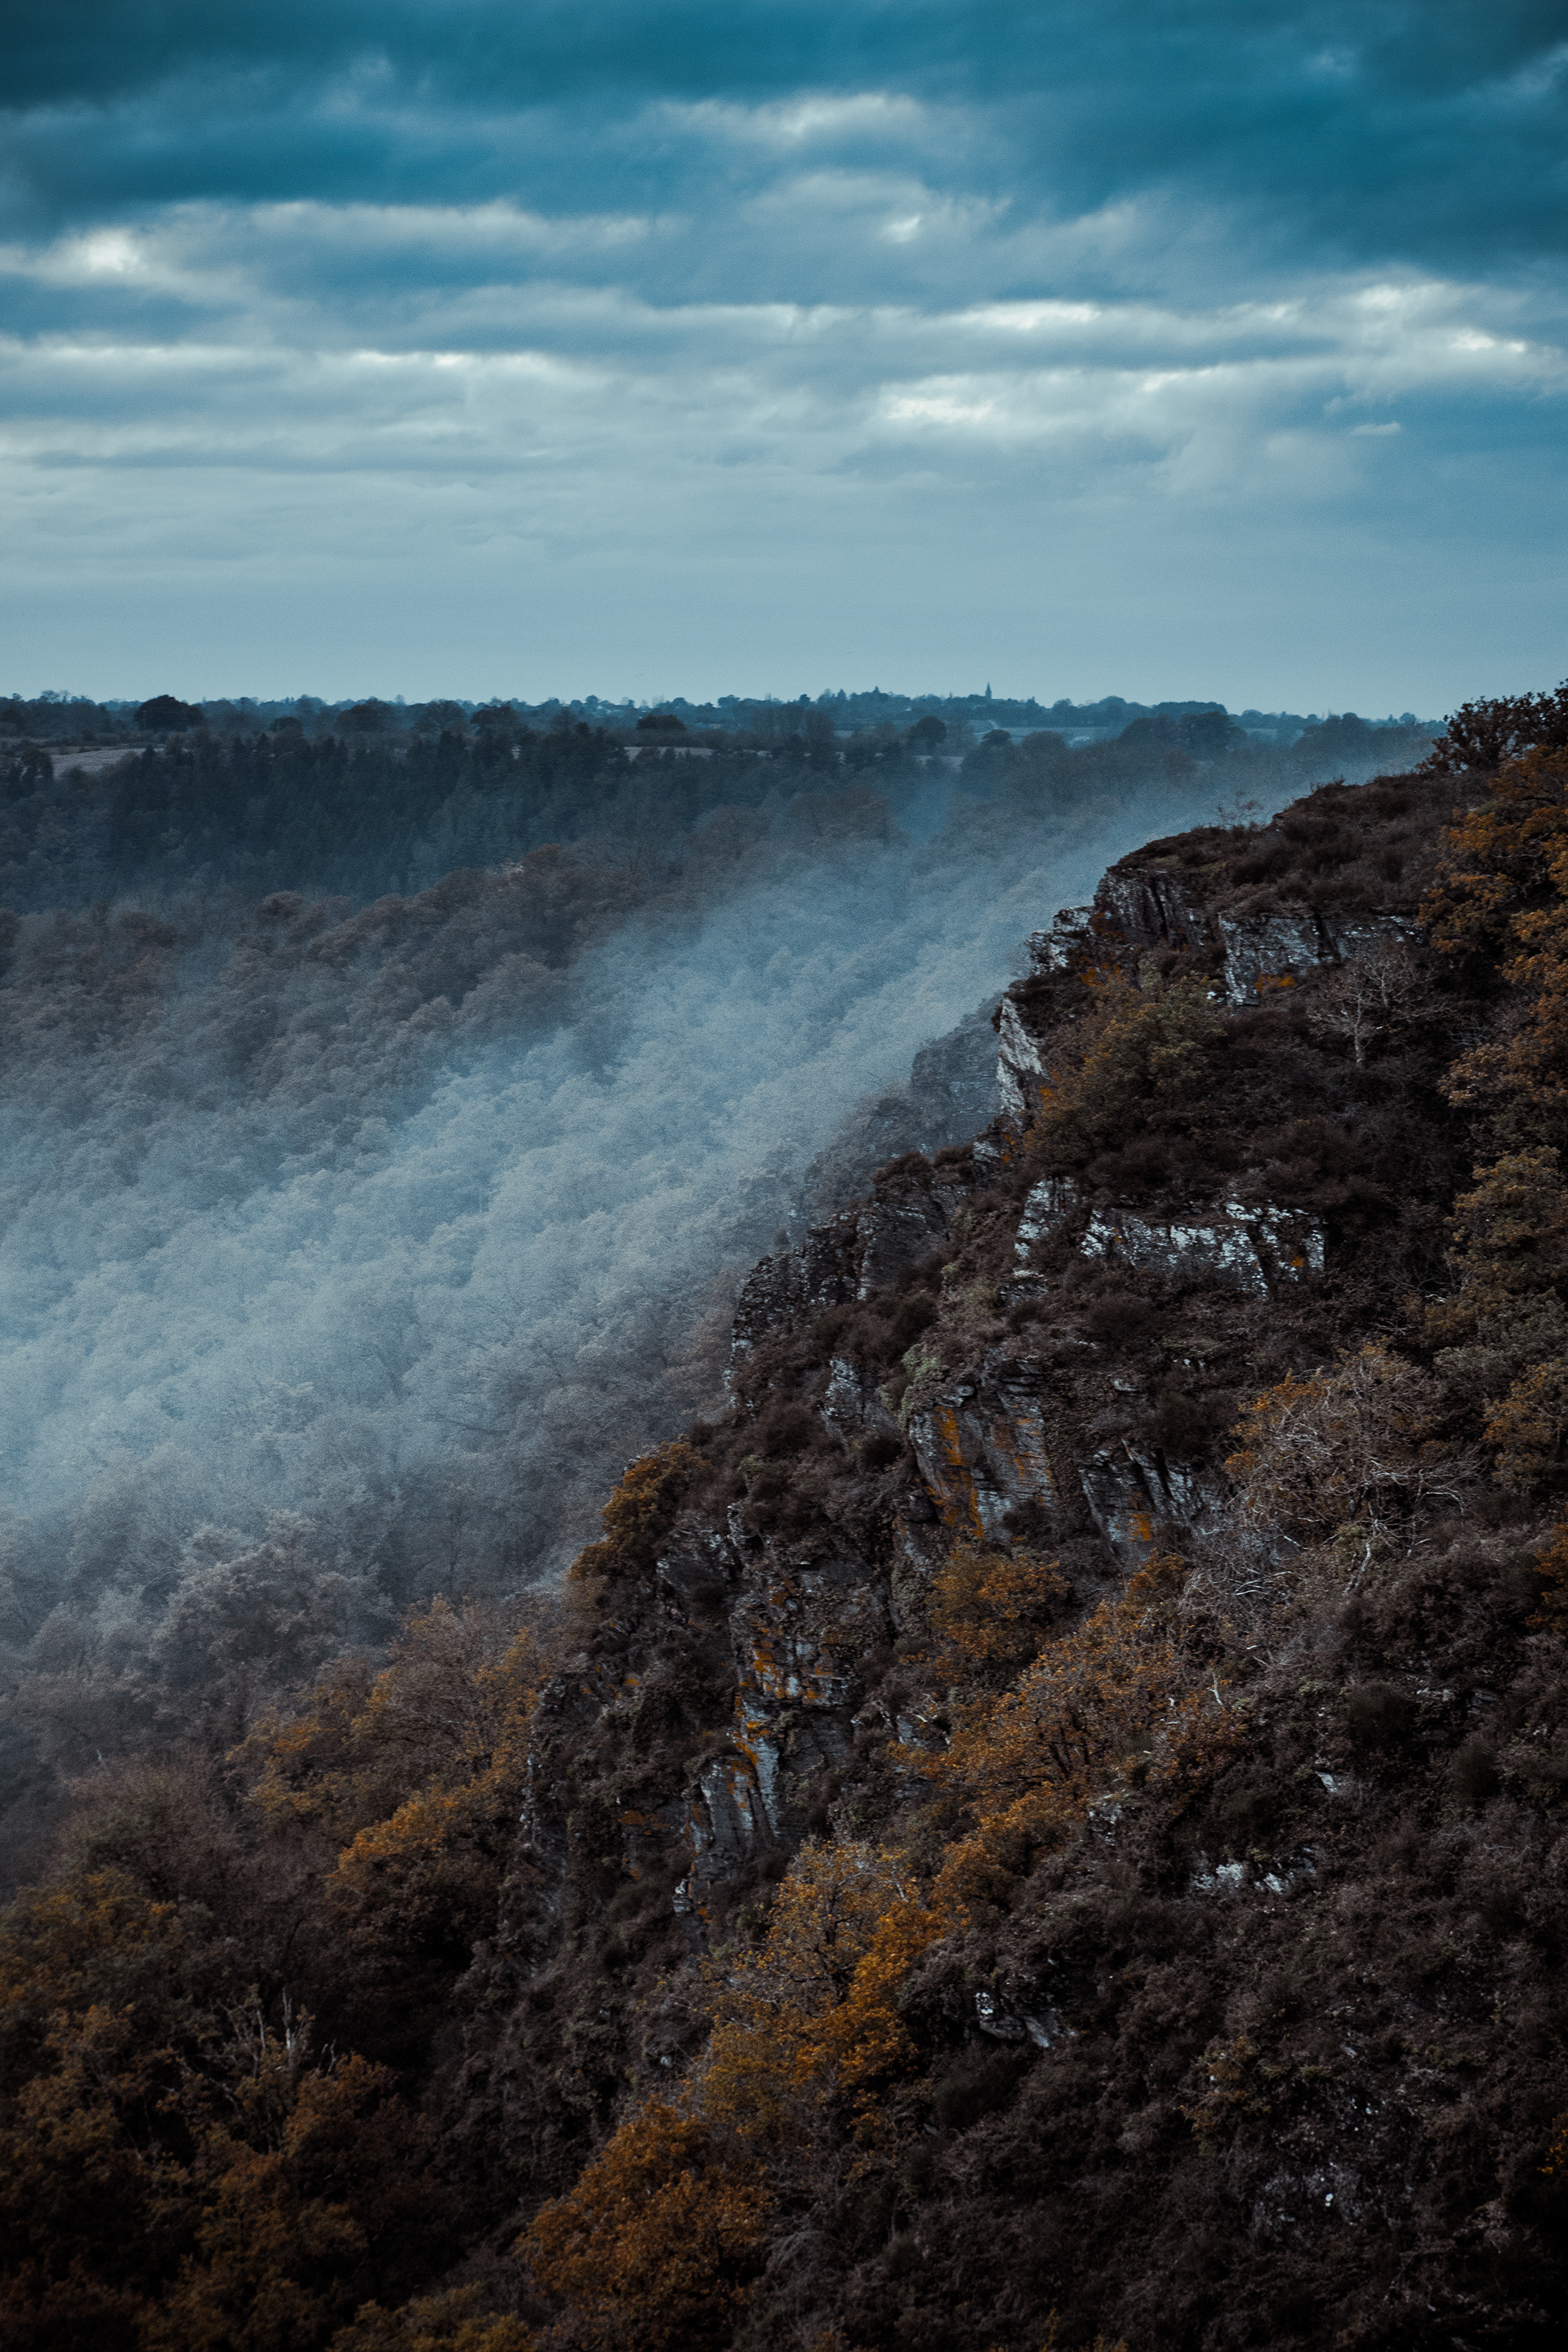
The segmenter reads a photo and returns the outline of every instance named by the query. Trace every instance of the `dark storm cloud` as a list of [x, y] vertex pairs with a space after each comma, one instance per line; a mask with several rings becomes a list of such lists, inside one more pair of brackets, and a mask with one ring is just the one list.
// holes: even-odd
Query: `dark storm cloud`
[[[404, 5], [104, 7], [80, 0], [14, 15], [7, 59], [11, 202], [29, 227], [111, 207], [205, 198], [511, 199], [647, 211], [762, 185], [784, 151], [928, 172], [939, 150], [942, 179], [1059, 217], [1156, 192], [1248, 209], [1266, 245], [1323, 246], [1378, 257], [1560, 250], [1568, 184], [1563, 132], [1568, 20], [1542, 0], [1421, 5], [1064, 5], [1052, 7], [622, 5]], [[906, 110], [800, 109], [802, 97], [872, 92], [917, 101]], [[725, 110], [750, 115], [751, 138], [723, 138]]]
[[1563, 523], [1564, 24], [1561, 7], [1068, 0], [1057, 7], [836, 5], [360, 5], [29, 4], [10, 13], [0, 144], [0, 621], [24, 683], [142, 693], [144, 660], [178, 691], [296, 690], [326, 647], [329, 690], [479, 692], [791, 690], [834, 675], [1012, 678], [1022, 690], [1218, 692], [1236, 702], [1423, 708], [1555, 674]]

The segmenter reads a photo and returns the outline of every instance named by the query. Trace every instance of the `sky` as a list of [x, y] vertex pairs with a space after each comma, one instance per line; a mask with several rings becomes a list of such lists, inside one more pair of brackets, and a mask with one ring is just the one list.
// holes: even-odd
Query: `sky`
[[0, 692], [705, 696], [851, 688], [1219, 698], [1235, 707], [1440, 713], [1465, 697], [1549, 687], [1564, 674], [1568, 8], [1539, 0], [1080, 0], [958, 6], [928, 0], [9, 0], [0, 153]]

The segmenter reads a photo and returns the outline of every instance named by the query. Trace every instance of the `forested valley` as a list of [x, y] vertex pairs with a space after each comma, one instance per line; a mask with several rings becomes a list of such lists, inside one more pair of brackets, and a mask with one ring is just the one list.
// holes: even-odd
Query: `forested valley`
[[637, 707], [437, 703], [408, 708], [374, 701], [331, 709], [310, 696], [273, 706], [187, 705], [165, 695], [132, 709], [62, 698], [0, 698], [0, 906], [20, 913], [127, 894], [158, 904], [173, 891], [235, 889], [253, 900], [281, 888], [364, 899], [426, 889], [457, 870], [492, 866], [548, 844], [613, 842], [621, 856], [653, 856], [729, 812], [758, 809], [812, 787], [861, 784], [891, 796], [905, 819], [928, 827], [955, 794], [1031, 814], [1181, 788], [1208, 775], [1236, 802], [1339, 774], [1358, 777], [1424, 751], [1433, 730], [1417, 723], [1249, 713], [1247, 727], [1215, 705], [1016, 705], [877, 696], [785, 704]]
[[104, 1758], [157, 1744], [197, 1705], [223, 1739], [343, 1644], [382, 1644], [416, 1599], [494, 1596], [565, 1569], [626, 1458], [720, 1396], [734, 1288], [762, 1248], [854, 1192], [884, 1159], [965, 1139], [994, 1108], [992, 1007], [1042, 900], [1077, 892], [1151, 820], [1183, 823], [1246, 791], [1276, 751], [1211, 710], [1145, 715], [1106, 743], [955, 726], [926, 714], [839, 731], [835, 710], [764, 706], [743, 738], [670, 709], [616, 731], [553, 709], [531, 725], [509, 706], [287, 709], [208, 712], [162, 698], [130, 715], [59, 702], [0, 705], [8, 726], [43, 729], [10, 753], [8, 813], [28, 846], [16, 914], [0, 917], [0, 1059], [10, 1113], [0, 1139], [5, 1639], [12, 1694], [0, 1736], [0, 1840], [11, 1881], [47, 1834], [63, 1781]]
[[0, 982], [9, 1268], [6, 1801], [18, 1890], [0, 1930], [0, 2309], [7, 2344], [88, 2352], [1084, 2352], [1555, 2345], [1567, 2300], [1568, 1276], [1568, 688], [1375, 740], [1360, 767], [1181, 711], [1100, 740], [817, 725], [706, 746], [470, 713], [400, 743], [184, 724], [74, 776], [41, 736], [4, 752], [11, 906]]

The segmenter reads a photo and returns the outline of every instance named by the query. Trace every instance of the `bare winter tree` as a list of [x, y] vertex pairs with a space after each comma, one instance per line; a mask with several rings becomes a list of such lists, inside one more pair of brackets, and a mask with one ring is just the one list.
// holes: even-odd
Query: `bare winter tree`
[[1363, 1067], [1370, 1045], [1416, 1017], [1429, 998], [1431, 989], [1418, 960], [1403, 940], [1380, 940], [1366, 951], [1346, 961], [1314, 992], [1306, 1010], [1307, 1022], [1316, 1034], [1349, 1042], [1356, 1067]]

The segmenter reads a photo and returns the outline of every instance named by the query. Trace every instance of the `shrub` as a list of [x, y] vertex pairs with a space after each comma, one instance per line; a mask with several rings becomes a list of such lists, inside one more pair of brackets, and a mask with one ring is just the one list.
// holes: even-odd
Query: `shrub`
[[1472, 1736], [1456, 1751], [1450, 1765], [1450, 1775], [1455, 1792], [1461, 1804], [1469, 1809], [1479, 1808], [1495, 1794], [1500, 1785], [1496, 1757], [1489, 1743], [1479, 1737]]
[[1193, 1098], [1209, 1049], [1224, 1035], [1225, 1017], [1210, 1002], [1206, 983], [1185, 980], [1142, 988], [1121, 979], [1097, 984], [1095, 1000], [1070, 1040], [1075, 1059], [1052, 1084], [1042, 1087], [1032, 1134], [1051, 1154], [1076, 1162], [1121, 1138], [1124, 1129], [1163, 1109], [1173, 1109]]
[[632, 1462], [602, 1512], [605, 1538], [583, 1550], [568, 1573], [573, 1580], [621, 1575], [651, 1566], [653, 1549], [671, 1525], [686, 1490], [695, 1460], [692, 1447], [678, 1440]]
[[1568, 1438], [1568, 1357], [1556, 1356], [1531, 1366], [1493, 1406], [1482, 1432], [1486, 1443], [1497, 1449], [1495, 1474], [1500, 1486], [1519, 1493], [1530, 1494], [1557, 1483], [1563, 1471], [1565, 1442]]
[[888, 1341], [889, 1349], [901, 1354], [937, 1320], [939, 1311], [936, 1300], [926, 1292], [915, 1292], [901, 1301], [890, 1322]]
[[1153, 1408], [1143, 1423], [1142, 1433], [1149, 1442], [1177, 1460], [1190, 1460], [1204, 1454], [1224, 1423], [1225, 1408], [1223, 1401], [1197, 1400], [1176, 1383], [1166, 1382], [1156, 1391]]
[[1092, 1298], [1083, 1313], [1083, 1327], [1090, 1337], [1104, 1344], [1131, 1349], [1149, 1343], [1158, 1327], [1158, 1313], [1149, 1299], [1131, 1285], [1118, 1284]]
[[715, 2150], [708, 2125], [689, 2112], [654, 2099], [623, 2125], [568, 2195], [544, 2207], [518, 2244], [545, 2292], [570, 2299], [630, 2352], [683, 2352], [723, 2342], [743, 2305], [749, 2283], [760, 2265], [770, 2199], [756, 2164]]
[[945, 2130], [961, 2132], [1009, 2102], [1030, 2062], [1027, 2054], [1015, 2050], [981, 2048], [963, 2052], [935, 2071], [931, 2079], [931, 2111], [934, 2120]]
[[535, 2338], [518, 2318], [485, 2309], [483, 2294], [476, 2287], [464, 2287], [420, 2299], [392, 2312], [373, 2302], [363, 2306], [351, 2325], [334, 2335], [329, 2352], [533, 2352]]
[[1352, 1526], [1371, 1541], [1435, 1483], [1440, 1484], [1454, 1466], [1446, 1459], [1434, 1463], [1422, 1449], [1435, 1419], [1436, 1384], [1415, 1364], [1371, 1343], [1315, 1381], [1289, 1378], [1248, 1407], [1235, 1433], [1246, 1442], [1225, 1465], [1240, 1488], [1236, 1519], [1242, 1531], [1267, 1544], [1280, 1533], [1298, 1545]]
[[1407, 1692], [1392, 1684], [1376, 1682], [1355, 1686], [1346, 1695], [1344, 1713], [1347, 1729], [1354, 1745], [1364, 1753], [1386, 1753], [1396, 1751], [1407, 1745], [1417, 1717], [1414, 1702]]

